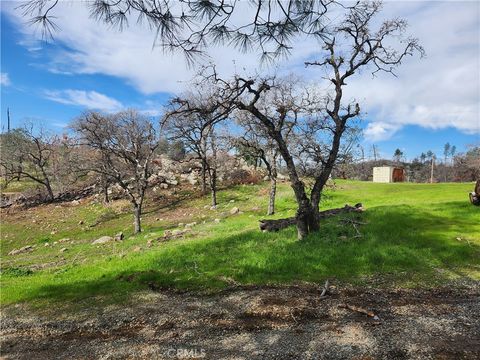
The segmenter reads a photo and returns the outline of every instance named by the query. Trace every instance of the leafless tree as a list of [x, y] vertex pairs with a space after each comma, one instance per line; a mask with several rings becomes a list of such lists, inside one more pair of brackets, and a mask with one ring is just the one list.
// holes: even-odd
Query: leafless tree
[[80, 146], [86, 146], [94, 150], [94, 158], [85, 165], [85, 169], [93, 171], [99, 174], [110, 183], [118, 184], [128, 196], [133, 207], [134, 217], [134, 229], [135, 233], [141, 232], [141, 215], [146, 191], [149, 185], [148, 179], [153, 173], [152, 157], [159, 144], [156, 130], [150, 120], [134, 110], [127, 110], [116, 114], [108, 115], [95, 112], [87, 112], [73, 122], [72, 127], [78, 134]]
[[268, 178], [270, 182], [269, 202], [268, 206], [267, 215], [273, 215], [275, 212], [275, 203], [277, 187], [277, 178], [278, 174], [277, 169], [277, 165], [279, 154], [275, 144], [268, 136], [262, 134], [263, 129], [256, 126], [254, 120], [253, 122], [249, 119], [243, 119], [240, 123], [245, 131], [242, 135], [232, 135], [230, 141], [234, 148], [235, 147], [238, 154], [247, 159], [254, 162], [256, 166], [263, 164], [267, 170]]
[[[362, 2], [351, 8], [335, 28], [335, 36], [324, 40], [322, 60], [305, 63], [309, 66], [314, 66], [324, 69], [334, 89], [321, 96], [307, 90], [300, 97], [293, 92], [268, 108], [261, 108], [262, 99], [277, 88], [274, 78], [259, 79], [236, 77], [230, 81], [219, 78], [215, 72], [211, 75], [222, 90], [218, 92], [231, 97], [219, 97], [219, 102], [225, 106], [230, 105], [233, 109], [250, 113], [264, 128], [269, 137], [276, 143], [280, 154], [285, 162], [298, 205], [296, 219], [299, 239], [303, 239], [308, 233], [319, 229], [319, 205], [323, 189], [335, 165], [341, 146], [341, 141], [351, 122], [360, 115], [360, 104], [344, 98], [343, 91], [347, 80], [363, 68], [371, 68], [374, 74], [380, 71], [393, 73], [396, 66], [400, 65], [406, 56], [416, 53], [423, 55], [423, 50], [416, 39], [404, 37], [406, 22], [401, 19], [384, 21], [376, 31], [372, 31], [372, 20], [376, 14], [380, 12], [381, 4], [374, 2]], [[285, 139], [283, 123], [292, 123], [296, 138], [302, 141], [301, 153], [303, 158], [307, 158], [313, 170], [313, 184], [309, 195], [304, 183], [301, 179], [299, 169], [295, 161], [295, 154], [299, 152], [291, 148]]]
[[222, 95], [217, 90], [211, 81], [205, 81], [201, 82], [197, 82], [195, 87], [190, 91], [185, 93], [178, 97], [172, 99], [167, 106], [167, 110], [162, 122], [162, 126], [170, 136], [170, 140], [175, 141], [181, 141], [189, 152], [194, 155], [201, 163], [201, 169], [202, 191], [205, 195], [207, 191], [207, 174], [212, 200], [212, 205], [214, 208], [217, 204], [216, 192], [217, 194], [217, 151], [218, 143], [215, 131], [215, 126], [221, 121], [226, 119], [230, 111], [230, 107], [218, 102], [217, 98]]
[[[263, 60], [269, 60], [288, 55], [292, 48], [292, 43], [295, 37], [301, 35], [313, 36], [321, 38], [329, 33], [327, 12], [333, 7], [346, 7], [340, 2], [329, 0], [300, 1], [294, 0], [266, 0], [249, 2], [216, 0], [183, 0], [179, 1], [161, 0], [95, 0], [86, 2], [90, 9], [90, 17], [122, 30], [133, 20], [141, 23], [145, 21], [155, 34], [155, 44], [170, 49], [177, 49], [183, 52], [189, 61], [193, 61], [196, 56], [203, 55], [208, 44], [225, 44], [234, 46], [244, 51], [259, 49]], [[51, 38], [58, 27], [54, 21], [58, 17], [55, 13], [60, 4], [59, 0], [26, 0], [19, 7], [25, 17], [29, 18], [32, 25], [40, 25], [44, 38]]]
[[0, 164], [3, 170], [3, 174], [8, 183], [13, 179], [29, 179], [43, 186], [47, 193], [47, 199], [50, 201], [54, 200], [53, 186], [52, 182], [55, 175], [54, 166], [55, 157], [54, 153], [59, 142], [57, 136], [47, 134], [44, 130], [35, 131], [33, 126], [27, 126], [21, 129], [17, 129], [1, 135], [1, 151]]
[[475, 181], [480, 179], [480, 145], [471, 145], [465, 154], [457, 154], [454, 159], [454, 177], [456, 181]]

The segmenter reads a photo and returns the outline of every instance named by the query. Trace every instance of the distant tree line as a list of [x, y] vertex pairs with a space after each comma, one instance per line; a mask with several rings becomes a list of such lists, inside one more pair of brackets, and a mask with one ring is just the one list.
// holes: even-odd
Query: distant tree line
[[362, 150], [357, 150], [351, 153], [351, 161], [338, 164], [334, 172], [334, 176], [340, 178], [362, 180], [366, 181], [372, 179], [373, 173], [373, 167], [382, 166], [398, 166], [403, 167], [406, 171], [406, 179], [411, 182], [427, 183], [428, 182], [465, 182], [476, 181], [480, 176], [480, 146], [470, 146], [467, 151], [458, 154], [456, 146], [446, 142], [444, 148], [443, 157], [439, 159], [431, 150], [422, 153], [410, 161], [406, 161], [403, 150], [395, 149], [392, 159], [367, 159], [362, 155]]

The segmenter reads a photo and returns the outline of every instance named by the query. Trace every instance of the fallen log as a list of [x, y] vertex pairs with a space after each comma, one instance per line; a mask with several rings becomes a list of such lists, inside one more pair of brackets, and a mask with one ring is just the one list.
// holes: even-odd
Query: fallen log
[[[296, 224], [296, 217], [290, 217], [290, 218], [271, 220], [265, 219], [259, 220], [260, 224], [260, 230], [272, 232], [273, 231], [278, 231], [280, 230]], [[341, 208], [336, 208], [323, 211], [319, 212], [319, 220], [327, 217], [333, 216], [344, 213], [355, 212], [363, 212], [363, 207], [361, 203], [357, 203], [354, 207], [348, 205], [348, 204]]]

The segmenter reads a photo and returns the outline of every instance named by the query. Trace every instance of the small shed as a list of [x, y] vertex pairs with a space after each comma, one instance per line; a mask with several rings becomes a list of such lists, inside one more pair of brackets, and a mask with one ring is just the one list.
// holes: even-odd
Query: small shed
[[373, 182], [382, 183], [402, 182], [405, 181], [405, 173], [404, 169], [400, 167], [388, 166], [384, 166], [380, 167], [373, 167]]

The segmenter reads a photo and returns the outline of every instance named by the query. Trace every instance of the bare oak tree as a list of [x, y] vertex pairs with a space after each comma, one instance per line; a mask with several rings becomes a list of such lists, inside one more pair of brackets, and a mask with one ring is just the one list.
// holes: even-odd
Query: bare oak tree
[[58, 143], [58, 138], [53, 135], [49, 135], [42, 130], [36, 131], [31, 127], [26, 127], [20, 129], [16, 129], [5, 134], [1, 134], [1, 151], [0, 164], [7, 183], [14, 179], [20, 180], [25, 179], [31, 180], [41, 185], [45, 188], [47, 195], [47, 199], [50, 201], [54, 200], [53, 186], [52, 181], [55, 175], [54, 166], [55, 155], [54, 157], [55, 148]]
[[248, 121], [243, 123], [242, 127], [246, 130], [242, 135], [235, 135], [231, 136], [230, 142], [236, 150], [239, 155], [254, 162], [256, 166], [263, 164], [267, 171], [267, 175], [270, 182], [269, 202], [268, 206], [267, 215], [273, 215], [275, 212], [275, 202], [277, 186], [277, 178], [278, 174], [277, 169], [278, 155], [278, 151], [275, 145], [267, 136], [262, 136], [260, 130], [255, 128], [254, 124]]
[[190, 153], [194, 155], [201, 163], [201, 170], [202, 192], [205, 194], [207, 190], [207, 175], [210, 189], [213, 207], [217, 206], [217, 148], [218, 146], [215, 131], [215, 125], [226, 119], [230, 111], [230, 107], [216, 100], [223, 95], [216, 90], [215, 84], [207, 80], [202, 82], [197, 82], [192, 90], [172, 99], [167, 106], [167, 111], [162, 121], [162, 127], [169, 135], [171, 141], [181, 141]]
[[[280, 154], [285, 162], [298, 206], [296, 221], [299, 240], [308, 234], [319, 229], [319, 208], [322, 192], [336, 163], [341, 146], [341, 141], [351, 122], [360, 115], [360, 107], [358, 103], [344, 98], [343, 91], [347, 80], [364, 68], [370, 68], [374, 74], [381, 71], [391, 73], [407, 56], [416, 53], [423, 55], [423, 50], [417, 39], [405, 37], [406, 23], [403, 19], [385, 20], [376, 31], [372, 30], [374, 16], [380, 12], [382, 4], [374, 2], [361, 2], [352, 7], [334, 28], [333, 36], [325, 39], [320, 60], [306, 63], [307, 66], [314, 66], [324, 69], [334, 89], [321, 96], [304, 91], [302, 96], [288, 97], [273, 105], [275, 112], [261, 106], [263, 98], [276, 89], [275, 78], [258, 79], [237, 77], [230, 81], [219, 78], [215, 72], [207, 77], [209, 82], [213, 77], [221, 91], [216, 92], [227, 96], [219, 97], [219, 102], [236, 110], [250, 113], [264, 129], [270, 138], [275, 141]], [[295, 154], [299, 152], [291, 147], [285, 139], [283, 122], [291, 122], [297, 139], [303, 139], [301, 154], [309, 158], [313, 173], [313, 184], [308, 194], [295, 160]]]
[[111, 115], [107, 115], [95, 112], [87, 112], [73, 122], [72, 127], [78, 134], [80, 145], [88, 147], [95, 150], [95, 157], [90, 163], [86, 164], [86, 168], [103, 176], [105, 180], [120, 186], [128, 196], [133, 207], [134, 217], [134, 233], [141, 233], [141, 215], [146, 191], [149, 185], [149, 178], [153, 173], [152, 157], [159, 144], [156, 130], [149, 119], [134, 110], [128, 110]]

